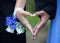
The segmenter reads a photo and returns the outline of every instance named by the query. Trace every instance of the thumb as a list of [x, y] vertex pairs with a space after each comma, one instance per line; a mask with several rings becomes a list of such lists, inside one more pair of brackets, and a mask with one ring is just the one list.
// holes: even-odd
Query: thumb
[[38, 12], [33, 13], [37, 16], [39, 16]]
[[45, 13], [45, 11], [37, 11], [39, 12], [35, 12], [36, 16], [43, 16]]

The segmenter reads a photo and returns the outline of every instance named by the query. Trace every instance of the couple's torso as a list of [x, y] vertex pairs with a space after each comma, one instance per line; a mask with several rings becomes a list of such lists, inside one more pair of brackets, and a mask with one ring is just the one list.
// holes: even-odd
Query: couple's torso
[[[13, 13], [16, 0], [0, 0], [0, 25], [4, 25], [5, 21], [5, 17], [8, 16], [12, 15], [12, 13]], [[56, 1], [52, 0], [33, 0], [35, 1], [36, 9], [37, 11], [42, 9], [46, 6], [51, 2], [55, 3], [54, 2]]]

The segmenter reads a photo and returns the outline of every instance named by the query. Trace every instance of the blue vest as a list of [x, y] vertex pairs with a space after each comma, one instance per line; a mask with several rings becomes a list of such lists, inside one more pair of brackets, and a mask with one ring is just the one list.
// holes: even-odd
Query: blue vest
[[51, 20], [50, 27], [47, 40], [47, 43], [60, 43], [60, 0], [57, 0], [57, 10], [55, 19]]

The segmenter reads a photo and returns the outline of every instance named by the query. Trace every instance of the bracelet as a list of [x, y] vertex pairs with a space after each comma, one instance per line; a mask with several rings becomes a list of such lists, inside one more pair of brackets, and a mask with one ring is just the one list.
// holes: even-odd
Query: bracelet
[[15, 8], [14, 13], [13, 11], [13, 16], [16, 17], [16, 12], [19, 11], [25, 11], [21, 8]]

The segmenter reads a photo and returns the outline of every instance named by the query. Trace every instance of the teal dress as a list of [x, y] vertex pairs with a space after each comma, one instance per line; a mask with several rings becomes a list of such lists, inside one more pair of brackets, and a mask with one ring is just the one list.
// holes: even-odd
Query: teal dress
[[50, 27], [47, 40], [47, 43], [60, 43], [60, 0], [57, 0], [57, 8], [56, 15], [55, 19], [51, 20]]

